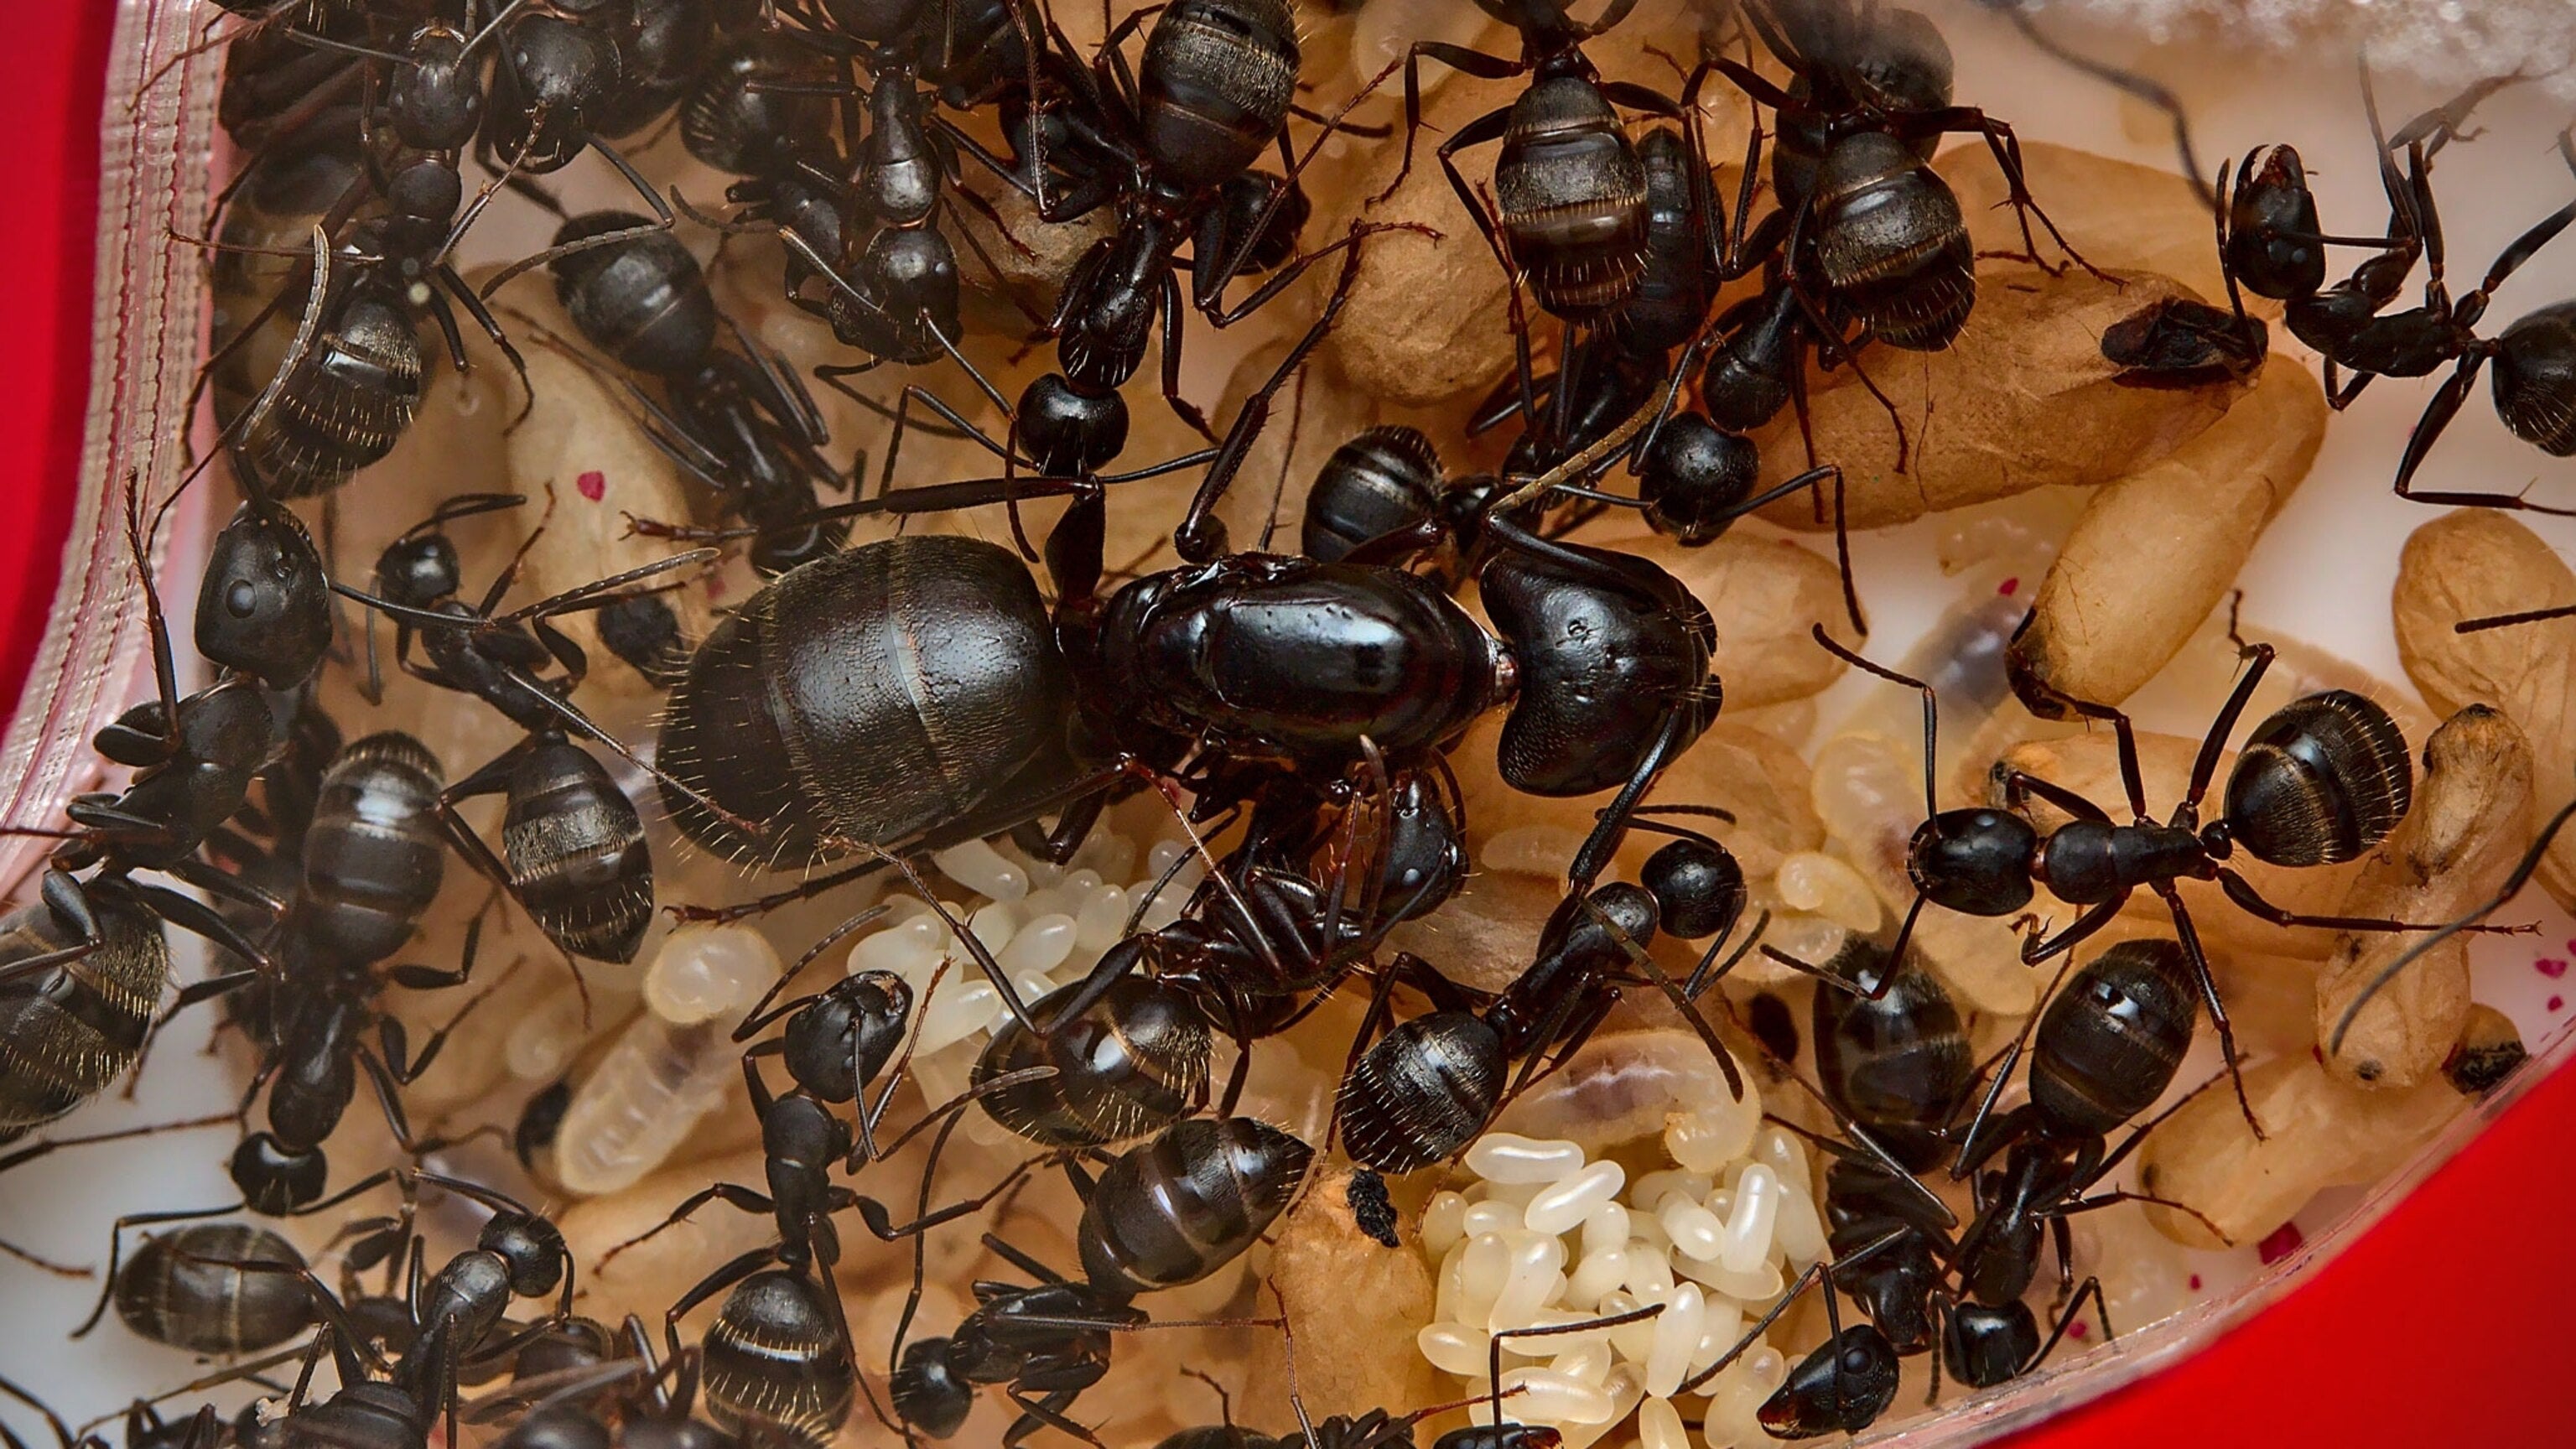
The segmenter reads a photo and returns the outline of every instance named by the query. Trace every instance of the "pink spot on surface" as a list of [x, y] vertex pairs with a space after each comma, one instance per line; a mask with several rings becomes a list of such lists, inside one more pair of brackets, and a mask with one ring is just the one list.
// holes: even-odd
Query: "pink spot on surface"
[[576, 485], [579, 492], [587, 501], [598, 502], [603, 498], [606, 485], [604, 473], [597, 470], [589, 470], [578, 475]]
[[2080, 1320], [2069, 1324], [2068, 1334], [2070, 1338], [2081, 1340], [2087, 1336], [2088, 1329], [2086, 1324]]
[[2569, 969], [2569, 963], [2566, 959], [2545, 957], [2534, 960], [2534, 968], [2543, 976], [2554, 980], [2563, 977]]
[[2005, 597], [2011, 597], [2017, 593], [2019, 582], [2018, 576], [2006, 578], [1998, 587], [1998, 595]]
[[719, 575], [710, 574], [706, 580], [706, 593], [711, 602], [721, 600], [725, 593], [725, 584], [723, 578]]
[[2562, 997], [2554, 995], [2547, 1000], [2546, 1005], [2547, 1010], [2554, 1013], [2559, 1011], [2563, 1008], [2564, 1002]]
[[2189, 1288], [2193, 1291], [2200, 1291], [2203, 1285], [2200, 1275], [2195, 1273], [2189, 1276]]
[[2262, 1263], [2267, 1266], [2275, 1263], [2297, 1251], [2304, 1243], [2303, 1235], [2294, 1223], [2287, 1223], [2258, 1243], [2258, 1254]]

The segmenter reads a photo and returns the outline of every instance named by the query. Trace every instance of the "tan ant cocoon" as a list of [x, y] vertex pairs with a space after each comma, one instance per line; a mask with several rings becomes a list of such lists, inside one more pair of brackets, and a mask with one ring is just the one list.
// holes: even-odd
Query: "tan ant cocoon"
[[[2075, 250], [2106, 271], [2147, 271], [2174, 279], [2215, 305], [2224, 305], [2226, 286], [2213, 240], [2213, 216], [2186, 178], [2169, 169], [2112, 158], [2069, 146], [2023, 138], [2019, 146], [2025, 184]], [[1982, 253], [2018, 251], [2023, 243], [2004, 180], [1987, 147], [1971, 138], [1968, 144], [1952, 144], [1933, 160], [1931, 169], [1950, 184], [1964, 214], [1972, 243]], [[2247, 294], [2248, 311], [2276, 317], [2282, 304]]]
[[[2436, 710], [2453, 711], [2473, 702], [2491, 705], [2512, 719], [2532, 745], [2538, 801], [2545, 811], [2563, 803], [2576, 770], [2576, 616], [2463, 634], [2454, 627], [2463, 620], [2576, 604], [2576, 571], [2528, 527], [2493, 509], [2462, 509], [2418, 527], [2405, 545], [2391, 602], [2399, 655], [2410, 678]], [[2562, 832], [2544, 858], [2537, 879], [2562, 906], [2576, 906], [2576, 832]]]
[[2093, 494], [2035, 594], [2028, 624], [2011, 645], [2013, 668], [2060, 694], [2111, 705], [2124, 702], [2177, 655], [2212, 608], [2220, 606], [2262, 533], [2306, 475], [2323, 439], [2328, 413], [2321, 388], [2309, 367], [2277, 352], [2268, 360], [2254, 388], [2216, 423], [2162, 460], [2105, 485]]
[[[1893, 404], [1907, 436], [1903, 471], [1891, 414], [1847, 365], [1811, 377], [1808, 409], [1816, 458], [1843, 467], [1850, 528], [1877, 528], [2047, 485], [2101, 485], [2163, 459], [2216, 423], [2245, 390], [2242, 384], [2173, 389], [2132, 387], [2114, 380], [2121, 368], [2103, 356], [2099, 340], [2109, 328], [2194, 292], [2167, 277], [2136, 271], [2109, 282], [2075, 267], [2056, 277], [2032, 266], [2008, 265], [1980, 272], [1976, 308], [1951, 348], [1926, 354], [1864, 348], [1859, 367]], [[1782, 482], [1809, 466], [1797, 419], [1788, 409], [1758, 434], [1765, 488]], [[1811, 531], [1832, 527], [1832, 516], [1801, 495], [1773, 504], [1761, 515], [1785, 527]]]
[[1421, 1225], [1418, 1211], [1398, 1214], [1393, 1248], [1363, 1232], [1355, 1217], [1351, 1191], [1355, 1173], [1343, 1166], [1316, 1174], [1281, 1224], [1273, 1250], [1270, 1280], [1295, 1338], [1297, 1386], [1310, 1417], [1363, 1414], [1372, 1408], [1425, 1406], [1446, 1399], [1433, 1366], [1414, 1350], [1413, 1338], [1433, 1321], [1434, 1274], [1419, 1248]]
[[1354, 388], [1391, 403], [1416, 406], [1458, 399], [1499, 382], [1513, 369], [1509, 282], [1439, 164], [1436, 138], [1509, 100], [1507, 88], [1461, 76], [1423, 100], [1424, 125], [1410, 174], [1383, 203], [1370, 200], [1394, 182], [1404, 156], [1402, 106], [1395, 110], [1393, 136], [1370, 142], [1363, 159], [1310, 173], [1309, 188], [1320, 204], [1303, 235], [1324, 242], [1344, 236], [1352, 224], [1428, 226], [1438, 237], [1411, 231], [1380, 232], [1364, 239], [1359, 271], [1344, 314], [1361, 324], [1336, 328], [1322, 346]]
[[[519, 539], [532, 539], [512, 600], [540, 598], [681, 552], [686, 545], [630, 533], [630, 517], [671, 521], [692, 518], [691, 498], [675, 464], [651, 444], [614, 394], [589, 372], [545, 347], [524, 347], [537, 401], [526, 422], [509, 436], [511, 487], [530, 499], [510, 517]], [[652, 694], [654, 685], [599, 641], [597, 622], [590, 613], [573, 613], [550, 621], [582, 647], [590, 662], [590, 683], [623, 694]], [[678, 615], [683, 639], [701, 638], [713, 624], [715, 602], [701, 571], [682, 570], [661, 579], [679, 585], [658, 596]], [[480, 588], [484, 579], [468, 575], [468, 588]]]
[[[2426, 922], [2446, 922], [2482, 905], [2512, 871], [2529, 835], [2533, 798], [2532, 752], [2521, 730], [2506, 715], [2485, 706], [2467, 706], [2452, 717], [2425, 743], [2425, 773], [2407, 818], [2364, 863], [2341, 913]], [[2469, 1012], [2469, 936], [2452, 936], [2415, 961], [2365, 1005], [2335, 1050], [2334, 1033], [2352, 1000], [2415, 942], [2408, 933], [2357, 933], [2344, 936], [2317, 976], [2315, 998], [2316, 1040], [2329, 1046], [2326, 1067], [2341, 1081], [2385, 1090], [2412, 1087], [2438, 1071], [2457, 1043]]]
[[2336, 1080], [2316, 1058], [2305, 1054], [2248, 1067], [2243, 1074], [2247, 1100], [2265, 1135], [2257, 1139], [2224, 1079], [2207, 1088], [2152, 1132], [2140, 1149], [2139, 1190], [2188, 1207], [2210, 1220], [2206, 1225], [2190, 1213], [2150, 1203], [2145, 1212], [2158, 1231], [2189, 1248], [2247, 1247], [2286, 1224], [2316, 1193], [2330, 1187], [2369, 1184], [2406, 1161], [2467, 1108], [2470, 1101], [2442, 1079], [2399, 1091], [2369, 1092]]

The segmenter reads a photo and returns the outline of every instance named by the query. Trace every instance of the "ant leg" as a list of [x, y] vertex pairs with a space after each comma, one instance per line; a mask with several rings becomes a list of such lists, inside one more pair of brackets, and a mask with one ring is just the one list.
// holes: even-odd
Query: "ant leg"
[[2026, 40], [2037, 49], [2077, 71], [2109, 85], [2166, 114], [2171, 119], [2181, 171], [2202, 203], [2223, 216], [2218, 194], [2203, 177], [2192, 138], [2189, 120], [2181, 101], [2170, 89], [2149, 77], [2078, 54], [2042, 33], [2029, 12], [2010, 4], [2002, 12]]
[[2021, 950], [2022, 959], [2025, 965], [2036, 965], [2056, 955], [2069, 951], [2110, 924], [2127, 900], [2128, 892], [2124, 890], [2111, 898], [2089, 906], [2067, 927], [2053, 935], [2041, 936], [2035, 930], [2025, 940]]
[[[1576, 893], [1587, 892], [1600, 872], [1608, 866], [1626, 834], [1629, 813], [1651, 788], [1668, 762], [1685, 748], [1688, 736], [1695, 736], [1691, 711], [1677, 706], [1668, 708], [1664, 726], [1610, 804], [1600, 811], [1594, 827], [1569, 867], [1569, 885]], [[1502, 530], [1511, 527], [1502, 519], [1493, 519], [1488, 525]]]
[[2043, 685], [2047, 697], [2087, 721], [2109, 722], [2114, 729], [2123, 782], [2135, 823], [2143, 825], [2150, 823], [2134, 726], [2125, 712], [2114, 706], [2083, 700]]
[[614, 1245], [604, 1252], [593, 1269], [594, 1274], [603, 1271], [614, 1258], [688, 1219], [702, 1206], [719, 1201], [749, 1215], [764, 1216], [776, 1211], [776, 1204], [772, 1199], [746, 1187], [720, 1181], [687, 1196], [659, 1223], [642, 1233]]
[[665, 1312], [665, 1332], [667, 1351], [675, 1359], [685, 1354], [677, 1333], [677, 1323], [701, 1303], [778, 1260], [779, 1245], [773, 1244], [752, 1249], [718, 1267], [674, 1302]]
[[1501, 108], [1464, 124], [1439, 146], [1435, 156], [1468, 214], [1516, 290], [1520, 274], [1504, 242], [1493, 214], [1460, 172], [1453, 157], [1462, 149], [1502, 138], [1508, 129], [1510, 110]]
[[1667, 1305], [1659, 1303], [1649, 1303], [1638, 1308], [1619, 1313], [1572, 1322], [1496, 1330], [1490, 1337], [1488, 1385], [1494, 1391], [1489, 1399], [1495, 1427], [1502, 1423], [1499, 1386], [1504, 1339], [1534, 1338], [1600, 1330], [1648, 1320], [1658, 1316]]
[[1917, 690], [1922, 694], [1924, 727], [1923, 770], [1927, 821], [1939, 815], [1934, 765], [1937, 756], [1938, 698], [1936, 689], [1924, 681], [1878, 664], [1832, 639], [1818, 623], [1811, 626], [1811, 636], [1817, 644], [1848, 664], [1887, 681]]
[[2244, 1087], [2239, 1054], [2229, 1020], [2204, 949], [2179, 892], [2171, 881], [2158, 882], [2153, 887], [2167, 905], [2205, 1005], [2220, 1039], [2222, 1057], [2242, 1113], [2257, 1142], [2266, 1139], [2266, 1133], [2253, 1112]]
[[720, 908], [680, 904], [664, 907], [680, 922], [727, 924], [762, 914], [820, 895], [884, 869], [888, 863], [880, 859], [869, 859], [803, 881], [796, 885], [747, 902]]
[[1714, 939], [1682, 986], [1683, 997], [1695, 1002], [1711, 984], [1726, 977], [1756, 946], [1771, 920], [1771, 912], [1765, 907], [1732, 953], [1720, 964], [1716, 958], [1729, 937], [1723, 935]]
[[1383, 190], [1367, 200], [1370, 208], [1384, 203], [1408, 179], [1413, 163], [1417, 134], [1423, 125], [1419, 81], [1419, 63], [1425, 59], [1435, 60], [1472, 78], [1497, 81], [1523, 74], [1528, 70], [1526, 63], [1439, 41], [1415, 41], [1409, 48], [1404, 61], [1405, 87], [1405, 147], [1398, 173]]
[[[1632, 963], [1640, 968], [1703, 1042], [1719, 1066], [1732, 1093], [1740, 1100], [1745, 1088], [1733, 1056], [1695, 1005], [1697, 992], [1685, 989], [1636, 941], [1586, 896], [1580, 908], [1608, 933]], [[1568, 1061], [1606, 1017], [1616, 1000], [1606, 993], [1591, 1017], [1554, 1057], [1559, 1064]], [[1738, 960], [1745, 952], [1740, 948], [1737, 954]]]
[[[1836, 1259], [1824, 1259], [1810, 1265], [1759, 1320], [1750, 1325], [1738, 1341], [1707, 1368], [1683, 1381], [1674, 1396], [1689, 1394], [1709, 1382], [1751, 1348], [1806, 1290], [1821, 1283], [1825, 1285], [1828, 1305], [1832, 1303], [1835, 1270], [1848, 1269], [1872, 1257], [1901, 1240], [1908, 1229], [1894, 1228], [1852, 1253]], [[1835, 1312], [1836, 1330], [1839, 1334], [1838, 1316]]]
[[848, 1163], [849, 1171], [892, 1154], [933, 1124], [954, 1118], [967, 1107], [1016, 1088], [1051, 1079], [1056, 1069], [1041, 1065], [1003, 1073], [973, 1086], [946, 1102], [926, 1110], [921, 1119], [885, 1143], [881, 1149], [875, 1147], [872, 1134], [891, 1102], [897, 1080], [909, 1062], [909, 1047], [918, 1034], [917, 1026], [912, 1039], [907, 1039], [906, 1054], [893, 1066], [886, 1089], [860, 1122], [861, 1136]]
[[2010, 202], [2014, 205], [2030, 261], [2055, 274], [2063, 274], [2064, 266], [2051, 268], [2037, 259], [2037, 249], [2028, 222], [2035, 215], [2064, 256], [2100, 280], [2117, 282], [2088, 261], [2066, 239], [2027, 188], [2017, 136], [2011, 125], [1973, 107], [1951, 107], [1908, 118], [1911, 129], [1919, 128], [1952, 133], [1974, 132], [1983, 136], [2007, 184]]
[[1024, 1390], [1015, 1385], [1006, 1389], [1005, 1396], [1024, 1412], [1002, 1436], [1002, 1449], [1015, 1449], [1041, 1427], [1053, 1427], [1099, 1449], [1107, 1449], [1105, 1442], [1092, 1430], [1069, 1418], [1064, 1412], [1078, 1395], [1078, 1391], [1067, 1389], [1050, 1392], [1042, 1399], [1033, 1398]]
[[2018, 1372], [2025, 1375], [2044, 1363], [2081, 1314], [2086, 1298], [2091, 1299], [2106, 1342], [2116, 1337], [2108, 1321], [2107, 1309], [2098, 1275], [2086, 1279], [2061, 1312], [2048, 1339]]
[[[1979, 1075], [1987, 1075], [1988, 1085], [1969, 1123], [1949, 1173], [1953, 1181], [1964, 1180], [1982, 1159], [1977, 1149], [2011, 1073], [2025, 1051], [2036, 1025], [2057, 993], [2073, 963], [2070, 957], [2041, 995], [2010, 1045], [1988, 1064], [1991, 1074], [1981, 1067]], [[2009, 1128], [1998, 1136], [2008, 1138], [2015, 1135]]]
[[1227, 550], [1226, 529], [1211, 516], [1267, 422], [1273, 397], [1291, 376], [1300, 376], [1306, 359], [1334, 325], [1355, 283], [1360, 250], [1355, 230], [1336, 286], [1314, 321], [1283, 358], [1267, 380], [1242, 405], [1174, 534], [1175, 548], [1186, 562], [1206, 563]]
[[480, 288], [480, 296], [487, 300], [515, 277], [569, 255], [608, 246], [619, 245], [672, 229], [677, 222], [673, 212], [654, 186], [618, 150], [601, 137], [589, 136], [586, 144], [611, 164], [650, 206], [657, 219], [651, 223], [617, 229], [546, 248], [505, 266]]
[[2125, 1189], [2076, 1200], [2050, 1209], [2050, 1215], [2061, 1222], [2065, 1216], [2097, 1210], [2125, 1202], [2162, 1207], [2190, 1216], [2206, 1228], [2225, 1246], [2235, 1246], [2234, 1240], [2206, 1215], [2184, 1203], [2143, 1192]]
[[454, 807], [460, 800], [506, 794], [520, 758], [531, 747], [525, 740], [466, 777], [449, 785], [439, 796], [432, 811], [448, 841], [473, 869], [506, 891], [513, 885], [510, 869], [466, 822]]
[[2247, 648], [2240, 657], [2249, 665], [2230, 696], [2215, 717], [2200, 746], [2178, 817], [2196, 818], [2197, 809], [2213, 781], [2218, 760], [2227, 740], [2275, 656], [2272, 645], [2258, 643]]
[[[2218, 867], [2218, 880], [2228, 897], [2247, 912], [2274, 925], [2285, 927], [2313, 927], [2348, 932], [2382, 932], [2449, 931], [2452, 922], [2411, 922], [2385, 918], [2296, 913], [2267, 901], [2251, 883], [2230, 867]], [[2527, 927], [2471, 925], [2459, 929], [2494, 934], [2524, 934]]]
[[425, 1041], [417, 1057], [409, 1056], [407, 1032], [398, 1018], [387, 1016], [379, 1021], [379, 1048], [396, 1083], [407, 1087], [424, 1076], [434, 1063], [452, 1033], [468, 1015], [483, 1004], [511, 975], [506, 970], [502, 977], [468, 1000], [445, 1022], [436, 1028]]
[[2414, 475], [2431, 448], [2463, 406], [2488, 355], [2483, 350], [2468, 351], [2431, 400], [2407, 440], [2394, 485], [2397, 496], [2412, 501], [2442, 506], [2485, 507], [2529, 511], [2551, 516], [2576, 516], [2576, 510], [2535, 504], [2520, 495], [2466, 491], [2418, 491], [2412, 487]]
[[2003, 783], [2006, 808], [2017, 812], [2025, 809], [2029, 799], [2034, 797], [2066, 813], [2075, 819], [2106, 824], [2111, 823], [2107, 813], [2087, 798], [2065, 787], [2016, 769], [2006, 773]]
[[1016, 1165], [990, 1189], [980, 1194], [919, 1215], [913, 1221], [902, 1224], [893, 1223], [884, 1206], [873, 1199], [860, 1195], [853, 1204], [872, 1235], [887, 1243], [919, 1235], [948, 1222], [980, 1212], [989, 1204], [1015, 1189], [1021, 1181], [1047, 1159], [1041, 1156], [1027, 1159]]
[[2545, 622], [2576, 615], [2576, 605], [2562, 605], [2548, 608], [2463, 620], [2454, 626], [2455, 633], [2466, 634], [2539, 622]]

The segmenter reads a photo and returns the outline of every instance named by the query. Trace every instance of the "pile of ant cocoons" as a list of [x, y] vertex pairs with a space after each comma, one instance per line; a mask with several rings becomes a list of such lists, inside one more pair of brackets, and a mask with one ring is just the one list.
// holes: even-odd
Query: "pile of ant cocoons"
[[[1632, 1415], [1646, 1449], [1687, 1449], [1681, 1387], [1727, 1355], [1796, 1275], [1825, 1256], [1827, 1231], [1811, 1190], [1807, 1151], [1792, 1133], [1762, 1121], [1760, 1094], [1748, 1081], [1743, 1099], [1670, 1115], [1659, 1145], [1669, 1166], [1631, 1176], [1618, 1160], [1590, 1156], [1578, 1142], [1489, 1131], [1464, 1151], [1458, 1167], [1470, 1180], [1434, 1193], [1422, 1215], [1420, 1249], [1437, 1267], [1435, 1318], [1416, 1335], [1417, 1352], [1460, 1384], [1461, 1396], [1490, 1393], [1491, 1349], [1501, 1333], [1501, 1411], [1507, 1420], [1556, 1428], [1570, 1449], [1583, 1449]], [[1766, 1442], [1754, 1414], [1787, 1373], [1782, 1351], [1759, 1340], [1690, 1394], [1709, 1449]], [[1613, 1326], [1517, 1338], [1509, 1330], [1564, 1327], [1635, 1312], [1653, 1304], [1662, 1312]]]

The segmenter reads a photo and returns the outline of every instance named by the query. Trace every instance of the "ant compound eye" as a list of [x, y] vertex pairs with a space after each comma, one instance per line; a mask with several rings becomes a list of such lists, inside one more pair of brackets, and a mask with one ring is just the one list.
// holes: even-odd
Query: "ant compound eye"
[[236, 580], [227, 587], [224, 600], [226, 611], [235, 619], [248, 619], [258, 611], [259, 592], [255, 584], [248, 580]]

